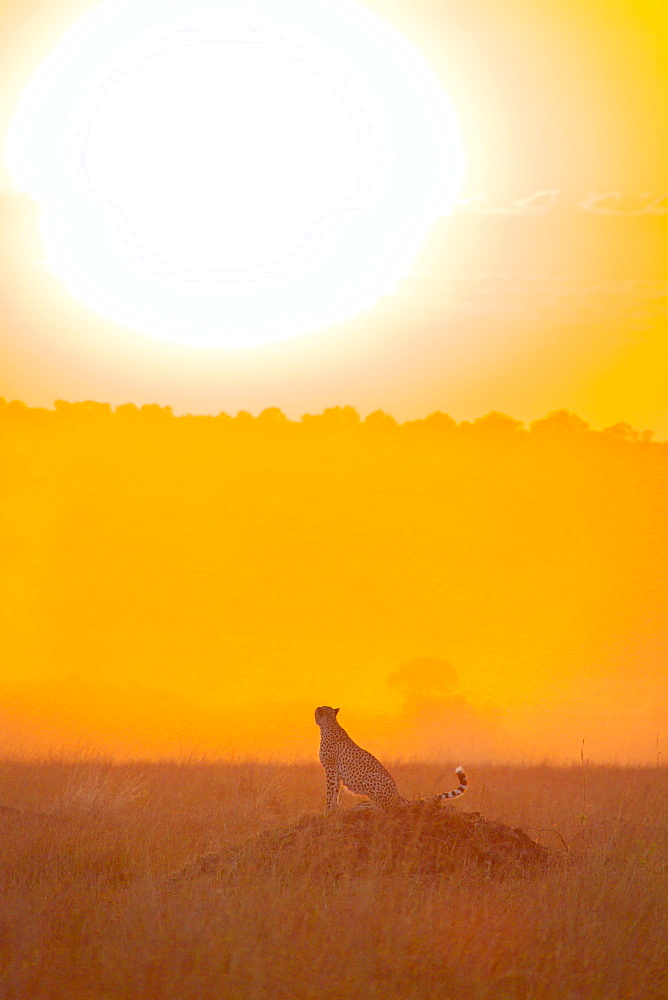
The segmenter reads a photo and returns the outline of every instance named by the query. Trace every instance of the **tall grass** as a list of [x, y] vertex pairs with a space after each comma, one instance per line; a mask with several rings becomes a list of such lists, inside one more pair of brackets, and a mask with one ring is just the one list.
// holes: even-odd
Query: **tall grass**
[[[524, 828], [536, 839], [573, 858], [544, 872], [498, 880], [467, 869], [432, 882], [370, 869], [363, 877], [345, 877], [332, 884], [308, 873], [296, 880], [274, 872], [169, 882], [165, 876], [202, 853], [221, 850], [324, 805], [324, 778], [318, 765], [218, 762], [112, 764], [103, 760], [53, 760], [0, 762], [0, 805], [22, 811], [0, 810], [0, 1000], [398, 1000], [665, 1000], [668, 990], [668, 768], [587, 767], [584, 804], [582, 767], [481, 766], [470, 770], [470, 792], [453, 808], [483, 811], [488, 818]], [[449, 768], [416, 763], [393, 766], [403, 793], [412, 796], [440, 789]]]

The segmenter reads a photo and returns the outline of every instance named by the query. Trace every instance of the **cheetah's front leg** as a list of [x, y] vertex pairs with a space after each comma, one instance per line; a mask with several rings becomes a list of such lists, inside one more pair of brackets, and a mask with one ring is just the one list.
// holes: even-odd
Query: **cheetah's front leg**
[[325, 766], [326, 780], [327, 811], [332, 811], [337, 808], [340, 786], [340, 778], [338, 770], [334, 765]]

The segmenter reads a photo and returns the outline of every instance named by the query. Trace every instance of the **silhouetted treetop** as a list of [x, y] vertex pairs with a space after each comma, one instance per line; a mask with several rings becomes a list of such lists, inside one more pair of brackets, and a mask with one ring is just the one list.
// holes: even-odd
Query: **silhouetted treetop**
[[568, 435], [580, 435], [586, 433], [589, 428], [589, 424], [578, 416], [564, 409], [551, 412], [546, 417], [530, 422], [530, 431], [535, 434]]
[[393, 431], [398, 425], [394, 417], [381, 410], [376, 410], [369, 414], [363, 422], [366, 428], [376, 431]]
[[89, 422], [98, 428], [131, 422], [136, 430], [143, 426], [155, 428], [209, 426], [227, 434], [243, 429], [252, 430], [255, 438], [265, 432], [298, 434], [300, 429], [308, 432], [310, 438], [320, 433], [329, 438], [342, 436], [351, 440], [355, 437], [375, 439], [381, 434], [391, 439], [404, 437], [442, 443], [468, 440], [482, 445], [486, 442], [501, 447], [505, 441], [520, 444], [524, 441], [585, 442], [593, 446], [598, 443], [612, 447], [649, 446], [664, 447], [663, 442], [652, 442], [652, 430], [638, 430], [623, 421], [599, 431], [595, 430], [579, 416], [565, 409], [553, 411], [541, 418], [531, 421], [527, 430], [522, 421], [496, 410], [476, 418], [458, 423], [450, 414], [437, 410], [423, 418], [399, 422], [391, 414], [379, 409], [362, 418], [357, 409], [350, 405], [329, 407], [316, 414], [305, 413], [300, 420], [292, 420], [277, 406], [267, 407], [256, 416], [243, 409], [232, 415], [222, 410], [216, 415], [175, 415], [171, 406], [152, 403], [139, 406], [131, 402], [117, 405], [114, 410], [109, 403], [89, 400], [71, 402], [57, 398], [52, 410], [40, 407], [30, 407], [20, 400], [8, 401], [0, 396], [0, 419], [43, 424], [53, 420], [63, 425], [74, 422], [81, 427]]
[[320, 427], [324, 429], [341, 430], [359, 425], [361, 421], [358, 411], [352, 406], [336, 406], [325, 409], [321, 414], [312, 415], [310, 414], [304, 414], [302, 418], [302, 422], [305, 426], [312, 427]]
[[116, 410], [116, 415], [122, 418], [136, 418], [139, 414], [139, 408], [133, 403], [128, 403], [117, 406]]
[[287, 417], [279, 407], [270, 407], [264, 409], [259, 415], [257, 419], [263, 423], [275, 425], [284, 423], [287, 421]]
[[523, 422], [498, 411], [492, 411], [484, 416], [476, 418], [473, 422], [472, 427], [475, 431], [485, 434], [513, 434], [524, 429]]
[[457, 424], [455, 420], [449, 415], [440, 411], [435, 411], [421, 421], [417, 421], [417, 423], [422, 423], [427, 429], [442, 432], [447, 432], [456, 430]]

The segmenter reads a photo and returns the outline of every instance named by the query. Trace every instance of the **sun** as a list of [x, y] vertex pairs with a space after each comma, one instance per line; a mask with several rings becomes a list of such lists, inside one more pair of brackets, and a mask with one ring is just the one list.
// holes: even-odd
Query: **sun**
[[8, 165], [17, 185], [39, 202], [47, 265], [84, 305], [126, 327], [158, 339], [212, 348], [242, 348], [303, 335], [342, 322], [394, 291], [418, 252], [435, 218], [447, 212], [462, 181], [464, 156], [455, 114], [445, 92], [417, 49], [377, 16], [347, 0], [264, 0], [242, 5], [232, 0], [185, 3], [162, 0], [109, 0], [86, 15], [62, 40], [31, 81], [14, 116], [7, 145]]

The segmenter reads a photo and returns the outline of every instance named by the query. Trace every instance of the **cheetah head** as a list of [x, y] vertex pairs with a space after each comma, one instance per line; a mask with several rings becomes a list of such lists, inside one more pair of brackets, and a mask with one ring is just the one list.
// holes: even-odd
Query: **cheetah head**
[[339, 708], [334, 708], [327, 706], [317, 707], [315, 711], [315, 723], [320, 726], [324, 721], [334, 721], [339, 710]]

